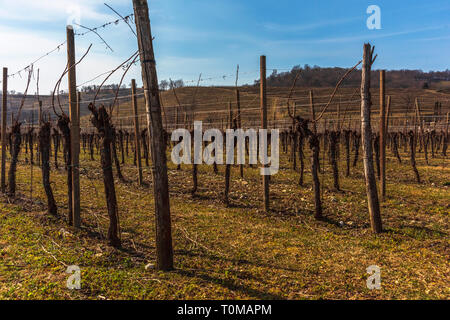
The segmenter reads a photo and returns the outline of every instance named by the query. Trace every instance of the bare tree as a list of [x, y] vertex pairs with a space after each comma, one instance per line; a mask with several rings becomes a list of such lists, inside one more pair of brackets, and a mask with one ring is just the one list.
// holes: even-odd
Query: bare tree
[[91, 123], [97, 128], [101, 143], [101, 163], [103, 174], [104, 187], [108, 212], [110, 223], [108, 231], [108, 239], [111, 246], [116, 247], [121, 247], [121, 241], [119, 237], [119, 230], [118, 209], [112, 166], [112, 152], [111, 147], [113, 136], [113, 127], [111, 123], [109, 114], [107, 112], [105, 107], [103, 106], [97, 109], [93, 104], [89, 104], [89, 109], [92, 114]]
[[[41, 125], [38, 136], [39, 144], [39, 150], [41, 154], [41, 163], [42, 177], [44, 189], [47, 197], [47, 209], [49, 214], [56, 216], [57, 214], [57, 208], [55, 200], [53, 194], [50, 181], [50, 166], [51, 130], [50, 122], [42, 122]], [[57, 152], [57, 150], [54, 151]]]

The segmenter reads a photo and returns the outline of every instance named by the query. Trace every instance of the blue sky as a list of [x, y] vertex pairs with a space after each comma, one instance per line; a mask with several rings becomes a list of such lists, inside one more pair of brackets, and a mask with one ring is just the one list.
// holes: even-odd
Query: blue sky
[[[374, 68], [399, 69], [446, 70], [450, 63], [450, 4], [448, 0], [414, 1], [398, 0], [394, 1], [328, 0], [304, 1], [270, 0], [149, 0], [150, 11], [159, 78], [195, 80], [201, 72], [204, 78], [214, 77], [203, 84], [233, 84], [236, 65], [240, 64], [240, 83], [251, 83], [258, 77], [259, 55], [266, 54], [268, 68], [283, 71], [299, 64], [350, 67], [361, 58], [363, 43], [369, 41], [376, 46], [376, 52], [380, 55]], [[70, 16], [79, 17], [81, 24], [92, 27], [115, 19], [115, 15], [98, 0], [0, 0], [0, 40], [4, 44], [0, 50], [1, 65], [9, 67], [10, 73], [17, 71], [41, 55], [52, 49], [65, 40], [65, 26]], [[103, 72], [113, 69], [137, 49], [136, 40], [126, 25], [122, 23], [99, 31], [115, 52], [108, 50], [94, 34], [77, 38], [77, 56], [81, 56], [91, 42], [94, 48], [78, 70], [78, 84], [86, 81]], [[65, 46], [59, 52], [55, 52], [36, 64], [35, 69], [40, 67], [42, 92], [48, 93], [65, 67]], [[378, 5], [381, 10], [381, 30], [369, 30], [366, 25], [367, 16], [366, 10], [369, 5]], [[131, 0], [111, 0], [107, 2], [124, 15], [133, 13]], [[10, 78], [10, 89], [23, 92], [25, 85], [25, 77], [23, 72], [21, 77]], [[133, 67], [126, 79], [127, 85], [132, 77], [140, 80], [139, 67]], [[120, 74], [110, 80], [117, 83]]]

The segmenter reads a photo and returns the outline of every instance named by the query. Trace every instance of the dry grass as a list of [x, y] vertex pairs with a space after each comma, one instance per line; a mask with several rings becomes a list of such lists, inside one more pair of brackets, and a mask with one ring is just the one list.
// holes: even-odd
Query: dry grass
[[[22, 161], [18, 170], [18, 189], [23, 193], [14, 201], [2, 197], [0, 207], [0, 298], [5, 299], [321, 299], [446, 299], [450, 298], [449, 249], [449, 189], [443, 185], [450, 180], [450, 164], [436, 157], [428, 167], [419, 159], [419, 170], [425, 182], [419, 186], [414, 181], [413, 174], [407, 163], [399, 165], [392, 160], [388, 162], [388, 199], [381, 205], [385, 233], [375, 236], [370, 231], [362, 172], [359, 164], [348, 179], [341, 175], [342, 192], [333, 192], [329, 166], [321, 177], [324, 186], [323, 197], [326, 219], [319, 222], [312, 217], [313, 206], [310, 173], [307, 169], [304, 188], [297, 185], [298, 173], [292, 171], [283, 153], [281, 171], [271, 180], [271, 202], [274, 210], [269, 215], [261, 212], [260, 179], [257, 169], [246, 168], [244, 181], [238, 178], [238, 167], [232, 170], [231, 208], [226, 208], [220, 200], [223, 187], [223, 167], [216, 176], [208, 166], [199, 166], [199, 194], [193, 199], [190, 193], [192, 179], [189, 165], [178, 171], [169, 163], [169, 174], [176, 270], [163, 274], [145, 266], [155, 262], [153, 199], [151, 187], [139, 187], [136, 182], [136, 170], [128, 158], [124, 173], [130, 183], [116, 182], [123, 244], [123, 250], [111, 249], [104, 238], [108, 222], [98, 157], [95, 162], [89, 161], [87, 155], [82, 156], [82, 210], [83, 228], [78, 231], [70, 229], [63, 220], [47, 217], [39, 168], [35, 168], [33, 201], [29, 200], [30, 168]], [[60, 214], [63, 218], [67, 211], [64, 170], [53, 170], [51, 177]], [[65, 286], [68, 275], [64, 272], [67, 265], [79, 265], [82, 271], [82, 291], [69, 291]], [[382, 289], [371, 291], [366, 288], [366, 267], [374, 264], [381, 267]], [[150, 168], [145, 168], [145, 180], [151, 185]], [[309, 157], [305, 164], [309, 169]], [[343, 171], [343, 156], [340, 165]]]

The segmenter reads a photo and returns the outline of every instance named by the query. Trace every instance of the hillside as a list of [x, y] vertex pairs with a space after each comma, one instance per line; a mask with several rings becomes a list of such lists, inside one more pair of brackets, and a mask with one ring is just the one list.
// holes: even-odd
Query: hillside
[[[298, 81], [298, 86], [303, 87], [329, 87], [334, 86], [348, 69], [335, 67], [331, 68], [324, 68], [316, 66], [312, 67], [306, 65], [303, 67], [299, 66], [295, 66], [291, 71], [279, 73], [275, 70], [267, 79], [267, 86], [273, 86], [282, 87], [291, 85], [297, 74], [300, 70], [300, 77]], [[442, 81], [450, 81], [450, 70], [425, 72], [418, 70], [386, 70], [386, 86], [390, 88], [423, 88], [425, 84], [432, 87]], [[360, 86], [361, 70], [356, 70], [345, 80], [346, 86]], [[372, 70], [373, 87], [379, 86], [379, 70]]]
[[[223, 128], [227, 127], [228, 105], [231, 101], [233, 111], [236, 115], [236, 89], [232, 87], [183, 87], [175, 89], [176, 97], [173, 90], [161, 91], [161, 98], [163, 109], [163, 123], [169, 130], [174, 128], [178, 114], [178, 127], [191, 127], [193, 123], [192, 118], [204, 121], [204, 127], [216, 127]], [[391, 116], [394, 124], [403, 125], [405, 117], [411, 120], [414, 115], [414, 100], [418, 97], [421, 112], [427, 122], [442, 120], [450, 109], [450, 88], [446, 82], [440, 82], [435, 84], [436, 89], [408, 88], [397, 88], [387, 85], [387, 95], [391, 95]], [[360, 100], [359, 99], [359, 86], [350, 86], [353, 79], [349, 79], [339, 91], [325, 113], [328, 123], [343, 122], [352, 127], [358, 125]], [[269, 85], [267, 89], [269, 126], [283, 128], [290, 127], [290, 122], [286, 105], [292, 83], [288, 86], [277, 86], [272, 83], [277, 79], [288, 79], [292, 74], [280, 75], [276, 77], [272, 75], [268, 79]], [[305, 82], [299, 81], [292, 92], [290, 101], [291, 105], [296, 105], [296, 114], [310, 119], [309, 90], [314, 92], [315, 109], [318, 114], [328, 102], [335, 85], [327, 87], [304, 87]], [[244, 86], [239, 88], [240, 94], [241, 116], [243, 127], [254, 127], [260, 124], [259, 86]], [[113, 113], [113, 121], [117, 127], [132, 129], [134, 120], [131, 102], [131, 89], [127, 88], [119, 91], [117, 103]], [[90, 114], [88, 107], [95, 97], [95, 92], [89, 91], [81, 93], [81, 125], [83, 130], [88, 131], [93, 129], [89, 121]], [[21, 118], [26, 123], [30, 123], [33, 111], [34, 124], [37, 123], [38, 106], [36, 96], [27, 96]], [[8, 122], [11, 118], [11, 113], [16, 114], [23, 95], [8, 95]], [[104, 104], [108, 106], [113, 103], [116, 92], [109, 89], [101, 91], [97, 98], [97, 104]], [[52, 97], [47, 95], [39, 97], [43, 102], [43, 113], [55, 120], [55, 116], [52, 106]], [[138, 89], [137, 98], [141, 124], [145, 125], [145, 103], [142, 89]], [[375, 85], [372, 89], [373, 115], [375, 122], [378, 115], [378, 89]], [[69, 115], [68, 98], [66, 93], [59, 97], [62, 109]], [[58, 101], [55, 97], [55, 111], [60, 112]], [[440, 102], [440, 108], [436, 110], [436, 102]], [[374, 74], [373, 83], [378, 83]]]

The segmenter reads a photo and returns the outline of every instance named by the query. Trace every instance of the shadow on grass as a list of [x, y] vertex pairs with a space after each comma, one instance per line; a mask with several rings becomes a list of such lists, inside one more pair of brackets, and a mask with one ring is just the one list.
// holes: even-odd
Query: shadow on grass
[[393, 234], [405, 236], [418, 240], [433, 239], [446, 238], [448, 237], [448, 233], [423, 226], [400, 225], [396, 228], [389, 228], [384, 231], [389, 234]]
[[241, 284], [237, 284], [234, 280], [230, 280], [218, 278], [213, 276], [201, 273], [198, 273], [194, 271], [182, 270], [175, 270], [172, 272], [186, 277], [199, 278], [203, 280], [208, 282], [217, 284], [229, 289], [235, 291], [241, 292], [251, 296], [254, 298], [264, 300], [281, 300], [285, 299], [282, 296], [265, 292], [255, 289], [249, 287]]
[[267, 268], [270, 269], [275, 269], [284, 271], [295, 272], [300, 272], [303, 270], [294, 268], [275, 266], [277, 265], [272, 265], [262, 262], [253, 262], [246, 259], [230, 258], [212, 254], [208, 254], [201, 252], [196, 252], [184, 250], [176, 250], [176, 255], [183, 255], [193, 257], [198, 257], [205, 258], [216, 261], [229, 262], [235, 265], [248, 265]]

